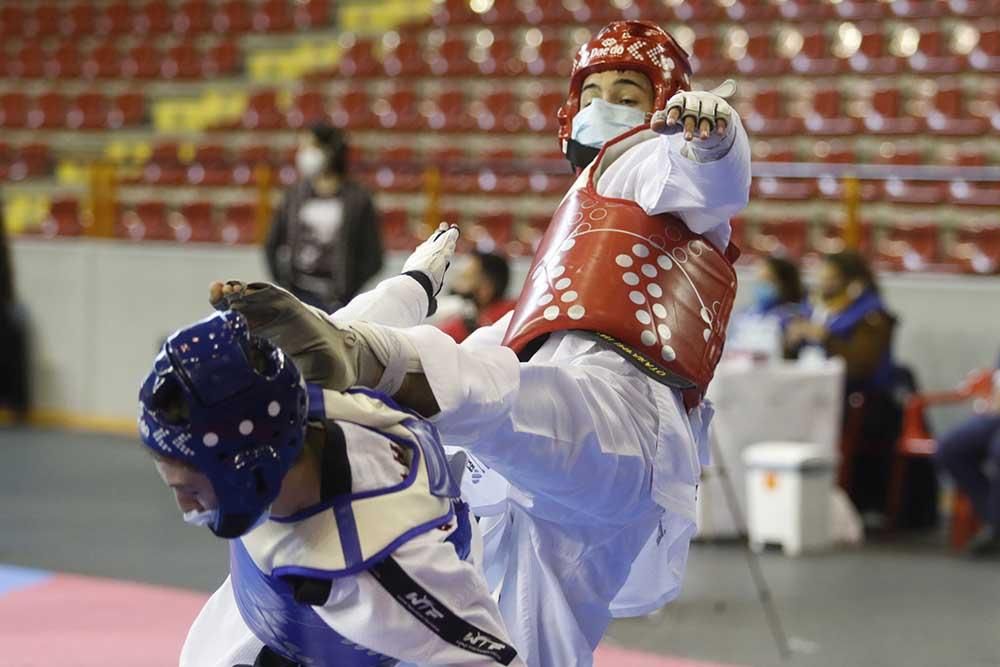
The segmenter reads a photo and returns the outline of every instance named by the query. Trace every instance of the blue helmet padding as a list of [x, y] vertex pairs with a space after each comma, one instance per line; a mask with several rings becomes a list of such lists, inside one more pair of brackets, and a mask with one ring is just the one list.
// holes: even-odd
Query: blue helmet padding
[[[208, 477], [218, 500], [219, 518], [210, 528], [219, 536], [233, 538], [245, 533], [279, 494], [282, 479], [302, 451], [307, 414], [306, 390], [298, 369], [280, 350], [264, 338], [251, 337], [244, 316], [231, 310], [210, 316], [173, 334], [164, 344], [140, 390], [139, 430], [142, 441], [156, 453], [190, 464]], [[184, 409], [171, 411], [166, 407], [179, 405]]]

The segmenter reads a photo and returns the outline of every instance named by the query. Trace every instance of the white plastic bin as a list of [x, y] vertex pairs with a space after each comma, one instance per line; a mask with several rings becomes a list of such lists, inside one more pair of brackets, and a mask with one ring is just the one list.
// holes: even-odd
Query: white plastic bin
[[825, 448], [817, 444], [793, 442], [762, 442], [749, 447], [742, 453], [745, 465], [748, 509], [747, 517], [750, 546], [756, 550], [762, 550], [765, 544], [780, 544], [787, 555], [797, 555], [804, 551], [822, 550], [830, 545], [830, 495], [834, 484], [835, 456]]

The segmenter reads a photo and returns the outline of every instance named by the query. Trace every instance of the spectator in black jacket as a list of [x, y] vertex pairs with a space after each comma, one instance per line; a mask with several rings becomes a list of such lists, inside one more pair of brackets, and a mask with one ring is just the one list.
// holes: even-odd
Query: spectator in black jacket
[[347, 160], [348, 146], [341, 130], [327, 125], [316, 125], [301, 135], [295, 162], [301, 179], [286, 191], [280, 206], [275, 213], [266, 246], [268, 265], [274, 280], [303, 300], [329, 312], [350, 300], [383, 266], [383, 254], [378, 215], [370, 194], [361, 186], [349, 178]]
[[13, 269], [4, 219], [2, 202], [0, 202], [0, 407], [12, 410], [16, 419], [22, 420], [26, 418], [29, 406], [27, 318], [23, 309], [16, 301], [13, 276]]

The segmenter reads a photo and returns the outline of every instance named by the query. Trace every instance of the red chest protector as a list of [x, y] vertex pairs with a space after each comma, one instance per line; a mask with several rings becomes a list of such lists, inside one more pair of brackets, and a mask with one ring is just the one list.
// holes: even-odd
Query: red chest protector
[[594, 337], [664, 384], [684, 391], [685, 403], [689, 409], [697, 405], [706, 390], [722, 352], [727, 327], [738, 283], [732, 263], [740, 252], [732, 244], [724, 255], [702, 236], [691, 232], [678, 217], [668, 214], [649, 216], [636, 202], [600, 196], [594, 188], [608, 151], [619, 153], [640, 138], [635, 131], [606, 145], [587, 172], [584, 184], [570, 192], [559, 207], [542, 240], [515, 309], [504, 343], [524, 358], [531, 355], [545, 335], [571, 329]]

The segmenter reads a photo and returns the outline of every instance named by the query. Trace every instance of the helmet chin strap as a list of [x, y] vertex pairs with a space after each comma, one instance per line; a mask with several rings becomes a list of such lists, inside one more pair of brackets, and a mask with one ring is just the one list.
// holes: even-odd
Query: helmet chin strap
[[601, 148], [596, 148], [582, 144], [573, 139], [568, 139], [566, 143], [566, 148], [565, 155], [574, 168], [579, 171], [585, 169], [597, 156], [600, 152]]

